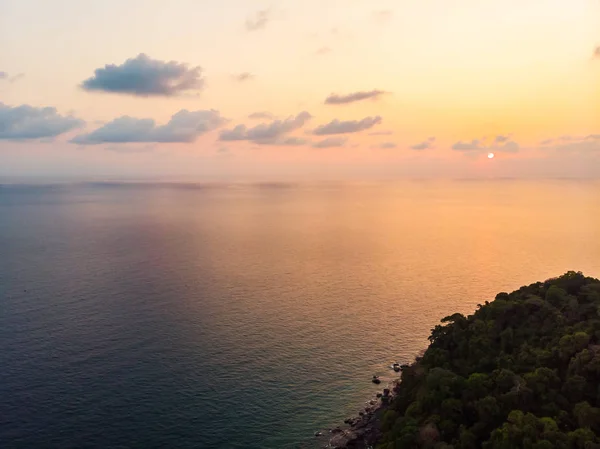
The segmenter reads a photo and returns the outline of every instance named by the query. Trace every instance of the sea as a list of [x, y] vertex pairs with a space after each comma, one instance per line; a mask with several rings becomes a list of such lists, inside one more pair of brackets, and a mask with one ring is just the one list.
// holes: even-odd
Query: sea
[[389, 364], [410, 362], [427, 346], [430, 330], [444, 317], [456, 312], [468, 314], [497, 294], [574, 270], [600, 278], [600, 181], [564, 180], [418, 180], [378, 183], [285, 183], [243, 184], [140, 183], [1, 184], [0, 188], [0, 448], [172, 448], [261, 449], [313, 448], [317, 444], [313, 433], [334, 427], [358, 413], [382, 386], [370, 382], [375, 373], [386, 383], [398, 377]]

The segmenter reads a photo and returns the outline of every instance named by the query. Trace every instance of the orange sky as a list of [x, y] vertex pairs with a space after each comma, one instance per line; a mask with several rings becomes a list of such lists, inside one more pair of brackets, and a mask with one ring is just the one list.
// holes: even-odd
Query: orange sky
[[[593, 0], [459, 0], [452, 2], [441, 0], [366, 0], [243, 1], [142, 0], [91, 2], [76, 1], [8, 0], [0, 4], [0, 161], [0, 176], [127, 176], [209, 178], [363, 175], [461, 176], [465, 175], [600, 176], [600, 137], [600, 70], [600, 3]], [[190, 115], [164, 129], [157, 129], [179, 111], [218, 111], [218, 118], [208, 114]], [[151, 131], [141, 121], [117, 122], [121, 128], [100, 129], [122, 116], [156, 121]], [[21, 105], [56, 108], [55, 116], [40, 118], [37, 109], [22, 114]], [[280, 122], [305, 110], [313, 117], [298, 126]], [[325, 104], [329, 95], [349, 96], [343, 104]], [[243, 124], [246, 131], [225, 140], [223, 135]], [[272, 118], [250, 119], [248, 114], [267, 111]], [[371, 98], [355, 99], [352, 94], [372, 92]], [[168, 61], [176, 61], [176, 73], [168, 73]], [[498, 154], [494, 161], [484, 161], [489, 150]], [[493, 163], [495, 168], [480, 168], [481, 161]]]

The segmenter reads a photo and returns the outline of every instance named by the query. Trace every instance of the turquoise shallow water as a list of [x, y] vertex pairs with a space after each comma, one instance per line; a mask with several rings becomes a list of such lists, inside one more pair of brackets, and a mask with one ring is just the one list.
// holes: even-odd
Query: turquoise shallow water
[[473, 182], [411, 182], [381, 185], [122, 185], [0, 186], [0, 447], [17, 448], [153, 448], [285, 448], [312, 447], [314, 430], [335, 426], [358, 411], [378, 388], [369, 382], [373, 372], [392, 380], [391, 361], [409, 362], [426, 344], [430, 328], [444, 316], [456, 311], [467, 312], [501, 292], [575, 268], [600, 277], [600, 184], [591, 182]]

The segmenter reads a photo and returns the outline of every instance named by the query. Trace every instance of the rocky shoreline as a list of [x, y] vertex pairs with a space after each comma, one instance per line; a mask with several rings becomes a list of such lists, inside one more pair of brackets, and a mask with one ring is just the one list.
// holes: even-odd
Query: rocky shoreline
[[382, 392], [377, 394], [377, 397], [367, 402], [366, 407], [355, 417], [344, 420], [344, 426], [339, 426], [327, 431], [319, 432], [316, 437], [323, 439], [323, 449], [366, 449], [373, 448], [382, 435], [380, 429], [383, 415], [396, 394], [396, 389], [400, 382], [400, 378], [391, 382]]

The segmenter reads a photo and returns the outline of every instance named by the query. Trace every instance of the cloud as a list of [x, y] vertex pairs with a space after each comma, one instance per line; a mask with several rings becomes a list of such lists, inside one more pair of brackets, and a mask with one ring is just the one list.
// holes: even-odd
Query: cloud
[[248, 114], [248, 118], [253, 119], [267, 119], [271, 120], [274, 119], [274, 115], [268, 112], [262, 111], [258, 112], [256, 112], [249, 115]]
[[469, 152], [470, 151], [491, 151], [513, 153], [520, 151], [520, 144], [510, 140], [504, 136], [497, 136], [491, 145], [485, 145], [483, 141], [478, 139], [475, 139], [469, 142], [465, 142], [459, 141], [452, 146], [453, 150]]
[[282, 145], [291, 146], [300, 146], [305, 145], [310, 142], [306, 139], [295, 137], [291, 137], [284, 139], [281, 143]]
[[339, 147], [344, 146], [347, 141], [347, 138], [343, 137], [329, 137], [317, 142], [313, 143], [312, 147], [317, 148], [328, 148]]
[[167, 62], [153, 59], [142, 53], [136, 57], [128, 59], [121, 65], [108, 64], [103, 68], [96, 69], [93, 76], [83, 81], [81, 87], [88, 91], [98, 91], [146, 97], [151, 96], [174, 96], [187, 91], [203, 89], [204, 81], [201, 75], [202, 70], [199, 66], [190, 68], [187, 64], [174, 61]]
[[520, 149], [520, 145], [516, 142], [512, 141], [508, 141], [500, 145], [493, 145], [488, 149], [498, 152], [517, 153]]
[[245, 25], [247, 31], [254, 31], [264, 29], [268, 23], [271, 15], [270, 10], [261, 10], [256, 13], [253, 17], [247, 19]]
[[364, 100], [369, 99], [374, 100], [387, 93], [385, 91], [377, 90], [370, 91], [360, 91], [344, 95], [331, 94], [330, 96], [325, 99], [325, 104], [330, 104], [335, 105], [346, 104]]
[[88, 145], [107, 143], [132, 143], [137, 142], [176, 143], [189, 143], [194, 141], [201, 135], [222, 126], [226, 121], [217, 110], [207, 110], [189, 111], [184, 109], [173, 115], [167, 124], [158, 127], [153, 119], [140, 119], [127, 116], [120, 117], [89, 133], [77, 136], [70, 141], [74, 143]]
[[600, 59], [600, 46], [598, 46], [594, 49], [593, 56], [595, 58]]
[[308, 112], [304, 111], [293, 117], [289, 117], [284, 120], [276, 120], [269, 123], [263, 123], [251, 128], [242, 124], [238, 125], [232, 129], [224, 130], [220, 133], [219, 140], [224, 141], [251, 141], [258, 144], [275, 144], [280, 143], [280, 139], [286, 134], [302, 127], [312, 117]]
[[375, 131], [377, 132], [372, 132], [368, 134], [371, 136], [384, 136], [393, 135], [393, 131]]
[[52, 107], [39, 108], [26, 105], [11, 107], [0, 102], [0, 139], [15, 140], [22, 140], [52, 138], [79, 127], [83, 126], [85, 122], [70, 115], [64, 116], [58, 114], [56, 109]]
[[547, 150], [552, 150], [560, 152], [586, 153], [591, 152], [600, 152], [600, 134], [591, 134], [585, 137], [563, 136], [557, 139], [549, 139], [544, 142], [550, 142], [543, 147]]
[[324, 55], [329, 53], [333, 51], [332, 50], [330, 47], [324, 46], [322, 47], [320, 47], [316, 52], [317, 55]]
[[255, 77], [254, 75], [248, 72], [242, 72], [244, 73], [237, 74], [233, 76], [236, 81], [241, 82], [249, 81]]
[[431, 137], [426, 140], [417, 144], [410, 146], [411, 149], [416, 150], [423, 150], [432, 149], [434, 143], [436, 139], [435, 137]]
[[1, 71], [0, 72], [0, 79], [7, 79], [9, 75], [8, 74], [7, 72]]
[[25, 74], [23, 73], [19, 73], [9, 78], [9, 82], [11, 83], [14, 83], [24, 78], [25, 76]]
[[386, 22], [390, 20], [393, 16], [393, 11], [391, 10], [378, 10], [380, 11], [375, 11], [373, 14], [374, 18], [379, 22]]
[[481, 150], [485, 148], [481, 146], [481, 142], [479, 140], [475, 139], [470, 142], [464, 142], [460, 141], [454, 144], [452, 147], [453, 150], [462, 151], [466, 151]]
[[147, 145], [137, 146], [115, 145], [110, 145], [105, 147], [106, 150], [125, 154], [146, 153], [154, 151], [156, 148], [156, 144], [145, 144]]
[[378, 148], [383, 149], [390, 149], [397, 148], [397, 144], [394, 142], [385, 142], [378, 145]]
[[313, 134], [322, 136], [326, 135], [351, 133], [358, 132], [369, 129], [382, 122], [382, 118], [379, 115], [374, 117], [367, 117], [359, 121], [341, 121], [336, 119], [327, 124], [317, 127], [313, 132]]

